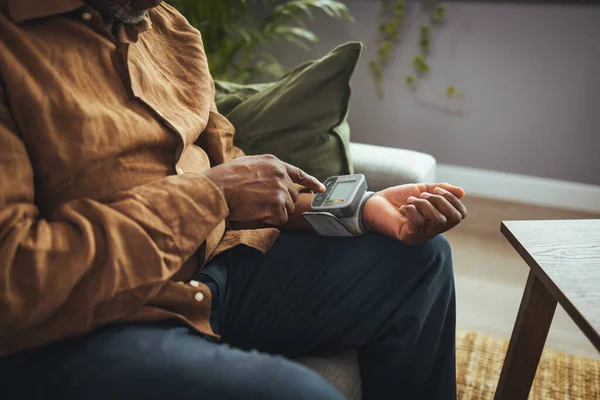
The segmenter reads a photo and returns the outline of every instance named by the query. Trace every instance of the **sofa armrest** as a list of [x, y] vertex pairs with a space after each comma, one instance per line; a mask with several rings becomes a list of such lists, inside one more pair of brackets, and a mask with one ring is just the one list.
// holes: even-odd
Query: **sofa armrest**
[[366, 176], [370, 190], [381, 190], [391, 186], [410, 183], [435, 182], [436, 165], [436, 161], [434, 157], [424, 153], [403, 149], [356, 143], [351, 143], [350, 150], [355, 169], [355, 173], [360, 173]]

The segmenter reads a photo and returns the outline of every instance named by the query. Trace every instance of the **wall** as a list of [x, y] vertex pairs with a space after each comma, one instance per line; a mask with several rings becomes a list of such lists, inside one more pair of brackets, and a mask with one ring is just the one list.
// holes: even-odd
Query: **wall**
[[[600, 7], [582, 4], [487, 2], [446, 2], [449, 20], [435, 32], [430, 61], [432, 72], [415, 98], [406, 88], [403, 78], [412, 71], [411, 60], [417, 50], [419, 25], [428, 20], [419, 3], [410, 3], [403, 37], [387, 67], [385, 82], [385, 101], [377, 100], [367, 63], [376, 51], [376, 27], [379, 11], [379, 1], [348, 0], [348, 4], [357, 21], [352, 25], [319, 17], [314, 27], [321, 39], [310, 54], [294, 48], [280, 52], [285, 64], [292, 66], [306, 59], [320, 56], [339, 44], [351, 40], [363, 41], [367, 47], [354, 76], [350, 120], [355, 141], [413, 149], [433, 154], [440, 163], [600, 185]], [[462, 105], [457, 101], [448, 102], [444, 90], [451, 83], [467, 92]]]

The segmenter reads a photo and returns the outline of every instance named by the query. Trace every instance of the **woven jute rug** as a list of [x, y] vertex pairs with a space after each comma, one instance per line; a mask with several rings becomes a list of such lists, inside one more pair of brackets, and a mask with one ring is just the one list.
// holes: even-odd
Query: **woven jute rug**
[[[600, 400], [600, 361], [546, 349], [541, 359], [529, 398], [537, 400]], [[482, 400], [493, 399], [507, 348], [508, 340], [494, 338], [481, 334], [458, 330], [457, 335], [457, 386], [459, 400]]]

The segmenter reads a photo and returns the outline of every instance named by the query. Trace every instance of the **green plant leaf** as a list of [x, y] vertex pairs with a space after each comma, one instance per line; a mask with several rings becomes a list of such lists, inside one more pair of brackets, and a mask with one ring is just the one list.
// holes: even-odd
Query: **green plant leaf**
[[428, 54], [430, 50], [430, 39], [421, 39], [419, 43], [421, 49], [424, 54]]
[[293, 0], [291, 1], [287, 1], [275, 7], [272, 17], [273, 20], [277, 20], [281, 14], [293, 19], [297, 18], [303, 14], [313, 21], [313, 15], [310, 9], [312, 8], [320, 11], [335, 19], [344, 19], [351, 22], [353, 18], [346, 5], [340, 1], [334, 0]]
[[378, 56], [381, 61], [385, 61], [386, 60], [390, 57], [392, 50], [393, 46], [392, 42], [388, 40], [384, 42], [378, 50]]
[[280, 12], [285, 15], [289, 16], [293, 18], [297, 16], [293, 9], [298, 9], [306, 15], [311, 22], [314, 22], [314, 15], [308, 5], [302, 2], [296, 2], [291, 4], [290, 3], [284, 4], [280, 7]]
[[374, 75], [380, 75], [381, 71], [381, 66], [378, 61], [373, 60], [369, 62], [369, 67]]
[[463, 91], [459, 90], [453, 85], [449, 85], [446, 90], [446, 95], [449, 97], [462, 97], [466, 94]]
[[432, 12], [432, 20], [435, 22], [440, 22], [445, 19], [447, 11], [447, 8], [445, 7], [440, 6], [436, 6]]
[[254, 42], [262, 40], [262, 36], [260, 32], [253, 28], [249, 28], [239, 24], [231, 24], [224, 27], [225, 32], [228, 37], [234, 38], [238, 38], [242, 39], [245, 43], [249, 45]]
[[345, 19], [349, 21], [353, 21], [353, 18], [349, 11], [347, 7], [343, 2], [331, 0], [304, 0], [312, 3], [314, 7], [319, 8], [327, 14], [332, 18], [341, 19]]
[[419, 55], [418, 55], [414, 57], [412, 62], [415, 69], [419, 74], [423, 74], [429, 71], [430, 69], [429, 65], [428, 65], [423, 56]]
[[317, 36], [312, 32], [306, 29], [299, 27], [279, 26], [274, 32], [278, 35], [287, 40], [292, 37], [296, 37], [300, 39], [303, 39], [307, 41], [315, 44], [318, 40]]

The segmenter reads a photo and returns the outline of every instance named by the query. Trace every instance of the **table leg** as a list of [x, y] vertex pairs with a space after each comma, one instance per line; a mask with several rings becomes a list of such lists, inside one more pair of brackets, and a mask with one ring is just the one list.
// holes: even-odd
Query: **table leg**
[[528, 397], [551, 324], [557, 304], [556, 300], [537, 277], [534, 272], [530, 271], [512, 334], [494, 400], [524, 400]]

